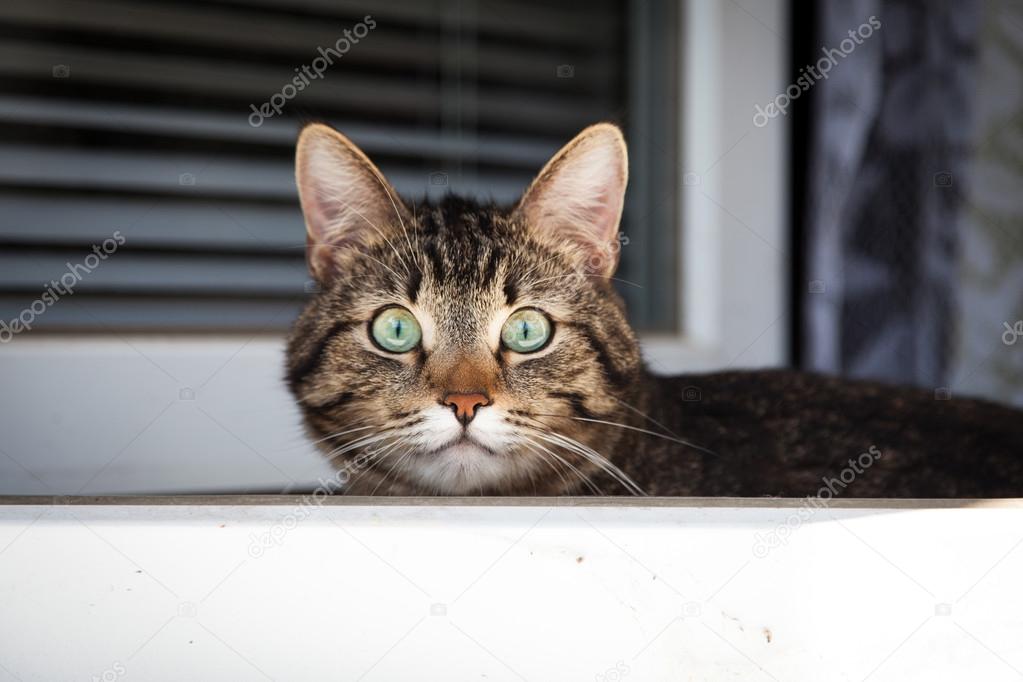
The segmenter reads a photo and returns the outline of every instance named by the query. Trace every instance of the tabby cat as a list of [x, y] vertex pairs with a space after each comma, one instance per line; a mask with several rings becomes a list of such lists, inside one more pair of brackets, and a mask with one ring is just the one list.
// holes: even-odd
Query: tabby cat
[[404, 495], [527, 495], [628, 494], [719, 496], [806, 496], [829, 484], [837, 495], [879, 497], [1023, 497], [1023, 412], [979, 400], [936, 400], [932, 392], [788, 371], [753, 371], [659, 378], [648, 372], [611, 279], [617, 263], [617, 237], [627, 179], [627, 151], [619, 128], [606, 123], [589, 127], [551, 158], [515, 206], [503, 207], [450, 197], [435, 203], [403, 201], [372, 162], [343, 135], [320, 123], [304, 127], [297, 144], [297, 182], [308, 231], [308, 264], [321, 289], [297, 320], [289, 340], [287, 378], [312, 436], [349, 482], [348, 493]]

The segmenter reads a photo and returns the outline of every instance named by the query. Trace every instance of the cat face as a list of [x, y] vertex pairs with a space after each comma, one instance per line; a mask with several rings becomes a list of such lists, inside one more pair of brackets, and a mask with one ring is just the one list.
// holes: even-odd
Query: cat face
[[607, 467], [600, 459], [621, 433], [600, 423], [617, 420], [642, 371], [637, 343], [609, 281], [617, 262], [617, 233], [627, 176], [626, 149], [617, 128], [604, 124], [586, 129], [547, 164], [516, 206], [505, 209], [450, 197], [436, 204], [406, 205], [363, 153], [339, 133], [321, 124], [305, 127], [297, 145], [297, 181], [308, 230], [308, 260], [321, 291], [297, 320], [288, 347], [288, 378], [310, 431], [332, 462], [350, 473], [352, 492], [406, 494], [553, 494], [574, 491], [597, 469]]

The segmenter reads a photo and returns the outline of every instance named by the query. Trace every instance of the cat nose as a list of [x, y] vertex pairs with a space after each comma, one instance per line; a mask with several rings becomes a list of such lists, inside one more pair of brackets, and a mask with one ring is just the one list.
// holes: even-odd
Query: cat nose
[[489, 405], [491, 402], [489, 398], [486, 394], [477, 392], [471, 393], [454, 393], [452, 392], [445, 395], [442, 401], [444, 405], [452, 407], [457, 418], [466, 426], [475, 416], [478, 408]]

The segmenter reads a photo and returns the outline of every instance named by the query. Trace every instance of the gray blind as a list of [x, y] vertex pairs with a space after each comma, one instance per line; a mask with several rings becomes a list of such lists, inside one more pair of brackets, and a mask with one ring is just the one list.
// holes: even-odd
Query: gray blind
[[[286, 328], [307, 295], [303, 227], [293, 180], [293, 144], [301, 121], [327, 120], [360, 144], [404, 194], [413, 197], [452, 191], [512, 201], [553, 151], [586, 125], [599, 120], [628, 121], [627, 66], [630, 19], [621, 0], [533, 2], [489, 0], [453, 2], [317, 0], [270, 1], [3, 0], [0, 13], [0, 321], [14, 319], [72, 266], [85, 263], [93, 248], [119, 231], [126, 242], [74, 285], [74, 291], [32, 317], [33, 330], [276, 330]], [[367, 14], [377, 26], [272, 117], [254, 128], [249, 115], [283, 87]], [[635, 277], [658, 276], [632, 263], [626, 247], [624, 272]]]

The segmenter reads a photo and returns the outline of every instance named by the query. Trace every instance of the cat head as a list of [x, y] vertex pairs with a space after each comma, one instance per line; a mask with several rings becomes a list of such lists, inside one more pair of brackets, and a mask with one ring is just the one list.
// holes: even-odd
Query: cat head
[[436, 203], [406, 203], [362, 151], [341, 134], [321, 123], [304, 127], [297, 144], [296, 177], [307, 228], [309, 269], [321, 289], [295, 324], [288, 346], [288, 379], [309, 430], [331, 461], [350, 475], [352, 492], [406, 494], [558, 494], [584, 489], [622, 432], [600, 423], [619, 420], [643, 373], [638, 346], [610, 280], [618, 261], [619, 227], [627, 179], [627, 152], [620, 130], [610, 123], [587, 128], [548, 161], [515, 206], [502, 207], [450, 197]]

